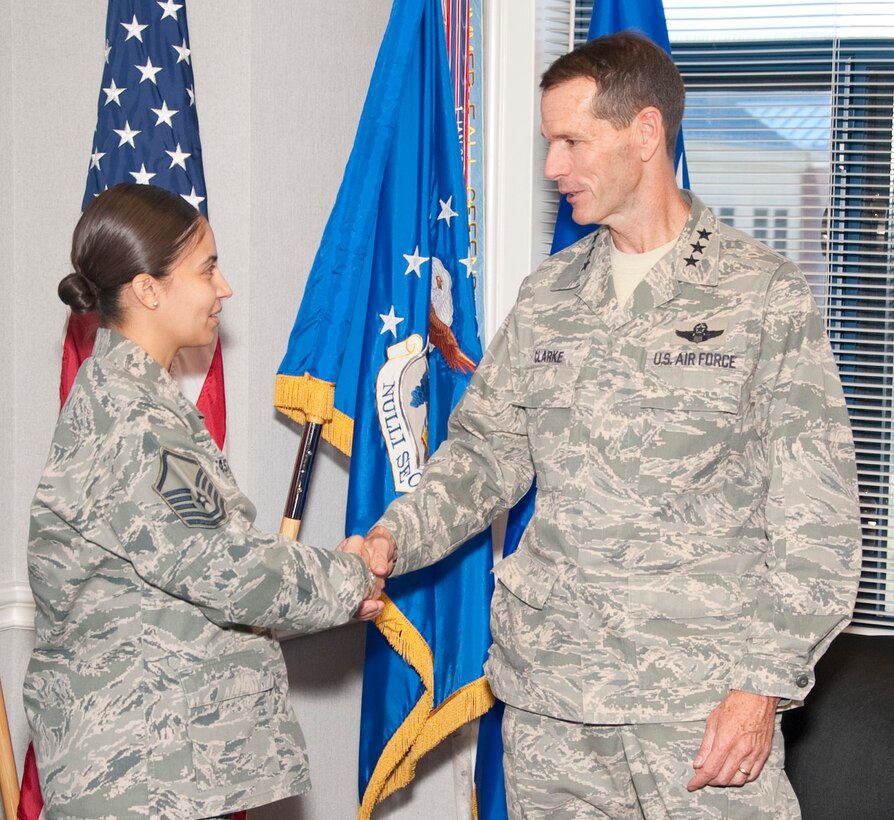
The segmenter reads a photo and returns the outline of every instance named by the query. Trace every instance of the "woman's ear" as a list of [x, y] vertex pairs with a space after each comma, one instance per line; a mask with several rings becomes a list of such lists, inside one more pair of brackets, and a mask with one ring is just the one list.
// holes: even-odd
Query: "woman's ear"
[[150, 275], [145, 273], [140, 273], [131, 280], [129, 287], [138, 302], [148, 309], [153, 310], [158, 307], [159, 288], [156, 279]]

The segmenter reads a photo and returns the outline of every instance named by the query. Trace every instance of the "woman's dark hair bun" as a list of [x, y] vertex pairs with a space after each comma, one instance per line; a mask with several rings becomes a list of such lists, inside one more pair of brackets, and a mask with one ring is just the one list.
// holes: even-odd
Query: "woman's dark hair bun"
[[58, 294], [61, 300], [75, 313], [83, 313], [92, 312], [97, 309], [99, 293], [95, 284], [80, 273], [72, 272], [63, 278], [58, 285]]

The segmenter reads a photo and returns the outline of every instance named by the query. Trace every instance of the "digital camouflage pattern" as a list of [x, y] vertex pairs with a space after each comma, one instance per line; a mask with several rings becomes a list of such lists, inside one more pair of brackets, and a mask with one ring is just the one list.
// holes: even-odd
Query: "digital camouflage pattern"
[[607, 229], [602, 229], [550, 258], [523, 283], [516, 305], [497, 334], [451, 420], [450, 437], [430, 460], [415, 492], [397, 500], [379, 522], [394, 534], [400, 551], [397, 572], [407, 572], [442, 557], [517, 501], [537, 474], [537, 506], [517, 552], [497, 565], [491, 624], [494, 642], [485, 671], [497, 697], [527, 711], [587, 723], [671, 722], [704, 718], [732, 688], [780, 697], [791, 706], [811, 691], [814, 664], [850, 617], [857, 587], [860, 541], [854, 450], [844, 398], [822, 321], [802, 273], [781, 256], [719, 221], [693, 196], [690, 217], [674, 248], [651, 269], [623, 307], [614, 299]]
[[166, 372], [139, 347], [111, 331], [99, 330], [93, 357], [82, 366], [58, 423], [49, 458], [33, 503], [28, 557], [30, 581], [36, 605], [36, 643], [25, 680], [24, 699], [33, 738], [48, 818], [188, 818], [218, 815], [300, 793], [310, 786], [303, 738], [288, 701], [288, 684], [281, 650], [270, 630], [313, 631], [348, 621], [364, 596], [369, 578], [359, 556], [312, 548], [254, 529], [255, 508], [238, 489], [226, 461], [206, 431], [201, 416]]
[[595, 816], [633, 820], [800, 820], [798, 801], [784, 772], [784, 743], [777, 716], [772, 748], [759, 778], [740, 787], [707, 787], [691, 793], [685, 788], [694, 773], [692, 764], [704, 735], [704, 721], [608, 726], [567, 722], [507, 707], [503, 718], [503, 743], [505, 759], [508, 816], [533, 820], [592, 820]]

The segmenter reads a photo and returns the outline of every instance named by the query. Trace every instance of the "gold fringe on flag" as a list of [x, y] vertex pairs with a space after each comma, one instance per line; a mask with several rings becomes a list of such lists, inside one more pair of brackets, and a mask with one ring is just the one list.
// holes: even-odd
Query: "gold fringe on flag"
[[[452, 694], [434, 710], [434, 664], [432, 651], [416, 628], [387, 596], [383, 595], [386, 607], [375, 623], [393, 649], [417, 672], [424, 687], [423, 695], [388, 742], [381, 754], [367, 786], [358, 813], [358, 820], [370, 820], [373, 807], [413, 780], [417, 762], [449, 735], [465, 724], [481, 716], [496, 702], [484, 677], [476, 679]], [[335, 385], [306, 374], [302, 376], [276, 375], [274, 405], [281, 412], [300, 424], [305, 424], [309, 419], [323, 421], [320, 436], [346, 455], [351, 456], [354, 421], [334, 407]]]
[[388, 742], [381, 754], [365, 791], [358, 813], [358, 820], [370, 820], [373, 808], [394, 792], [408, 785], [414, 777], [417, 762], [450, 734], [466, 723], [481, 716], [496, 702], [484, 677], [478, 678], [455, 692], [436, 709], [432, 709], [434, 701], [434, 679], [433, 656], [430, 648], [415, 627], [387, 596], [383, 595], [385, 610], [374, 622], [387, 641], [419, 675], [424, 687], [423, 696]]
[[351, 456], [353, 432], [353, 420], [334, 407], [335, 383], [320, 380], [306, 373], [302, 376], [294, 376], [277, 374], [275, 382], [274, 406], [281, 412], [300, 424], [305, 424], [308, 419], [323, 421], [320, 436], [347, 456]]

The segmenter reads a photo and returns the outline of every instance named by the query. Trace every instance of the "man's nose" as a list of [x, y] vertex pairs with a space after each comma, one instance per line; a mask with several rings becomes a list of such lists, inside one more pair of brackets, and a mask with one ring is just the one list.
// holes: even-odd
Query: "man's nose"
[[553, 143], [548, 148], [544, 168], [545, 177], [551, 180], [556, 180], [568, 174], [568, 164], [567, 155], [559, 143]]

